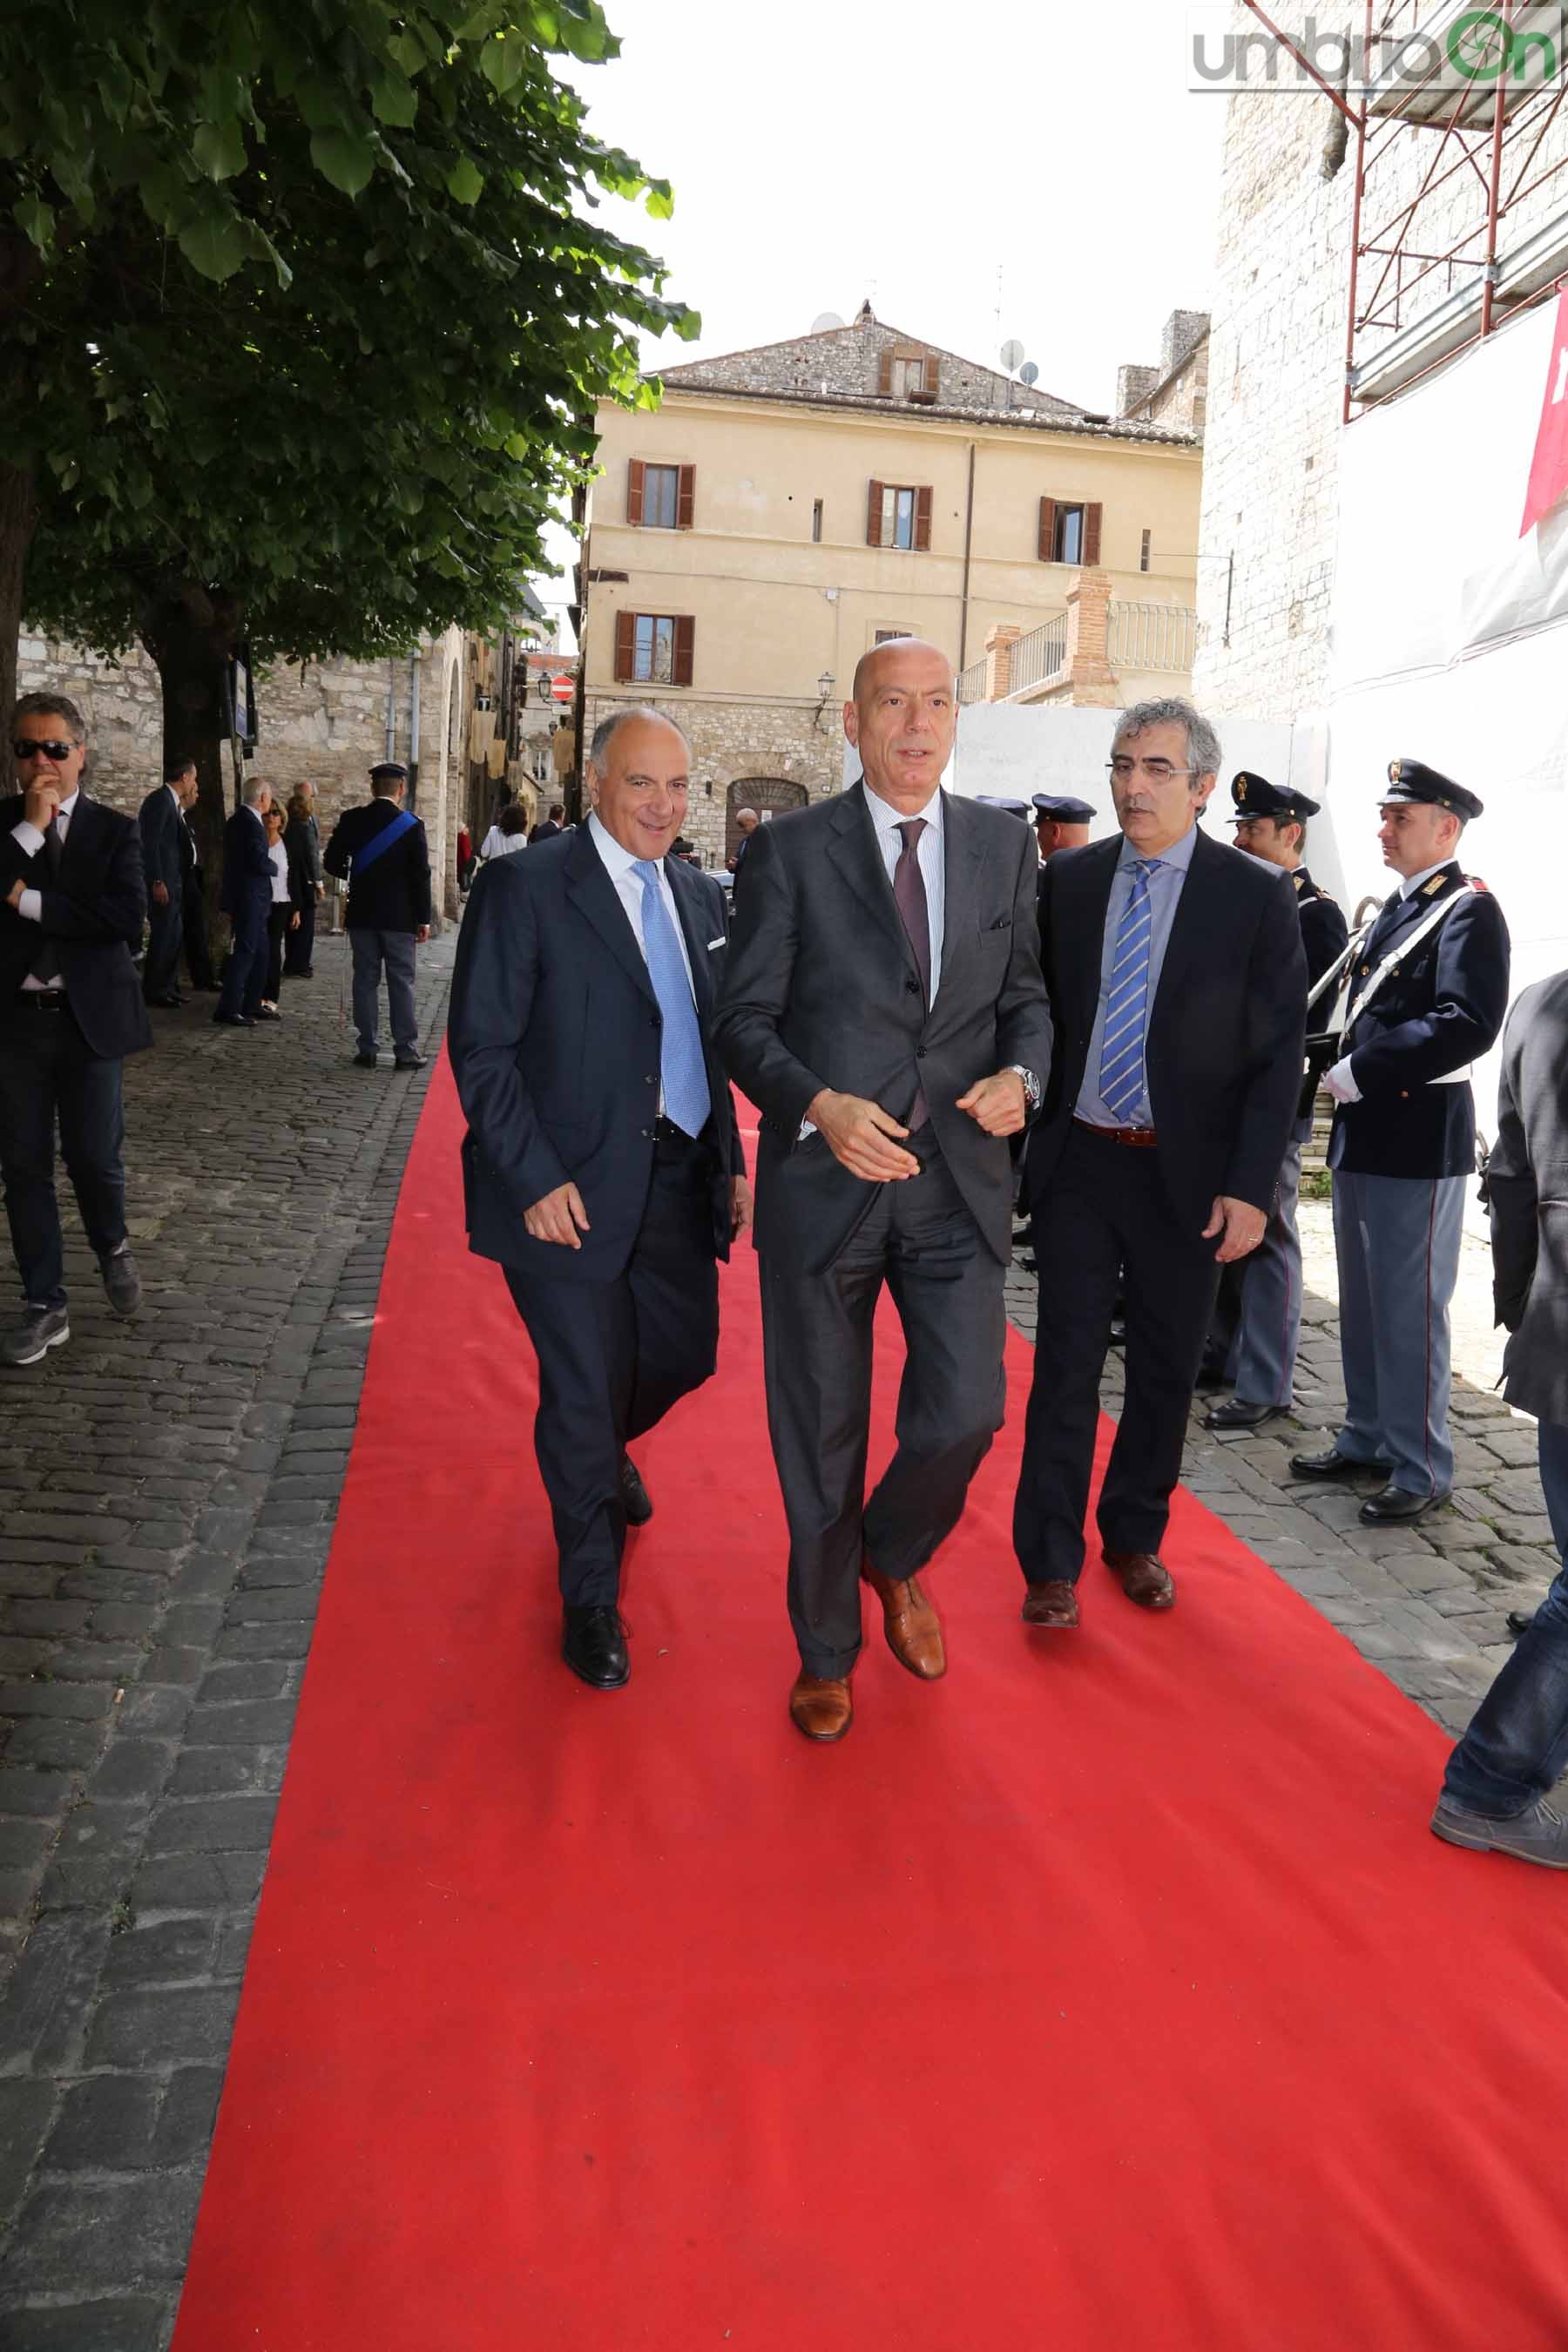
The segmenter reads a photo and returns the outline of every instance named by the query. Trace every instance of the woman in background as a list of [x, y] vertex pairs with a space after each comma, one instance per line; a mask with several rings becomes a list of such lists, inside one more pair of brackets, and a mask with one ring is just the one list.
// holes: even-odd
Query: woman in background
[[271, 1020], [281, 1018], [279, 1003], [286, 938], [300, 928], [301, 913], [293, 890], [289, 855], [283, 841], [289, 820], [285, 811], [275, 804], [267, 812], [266, 822], [269, 862], [272, 867], [272, 902], [268, 911], [267, 973], [258, 1018]]

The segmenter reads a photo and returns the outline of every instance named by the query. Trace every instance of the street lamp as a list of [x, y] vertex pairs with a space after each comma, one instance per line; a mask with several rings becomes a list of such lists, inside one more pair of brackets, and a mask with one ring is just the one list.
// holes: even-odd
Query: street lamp
[[829, 699], [832, 696], [836, 682], [834, 674], [825, 670], [819, 677], [817, 683], [818, 701], [814, 717], [814, 727], [820, 730], [821, 721]]

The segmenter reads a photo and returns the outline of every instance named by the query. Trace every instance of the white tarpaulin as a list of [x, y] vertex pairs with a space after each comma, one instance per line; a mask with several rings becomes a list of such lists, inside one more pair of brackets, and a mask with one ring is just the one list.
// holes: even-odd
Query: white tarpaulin
[[[1513, 991], [1568, 962], [1568, 906], [1558, 874], [1568, 809], [1568, 504], [1522, 539], [1519, 531], [1553, 341], [1555, 305], [1543, 305], [1400, 398], [1352, 423], [1341, 439], [1341, 510], [1329, 722], [1331, 814], [1350, 899], [1392, 887], [1376, 845], [1376, 806], [1392, 757], [1421, 759], [1477, 792], [1486, 814], [1468, 829], [1460, 856], [1500, 898], [1513, 939]], [[1495, 1102], [1495, 1057], [1477, 1076], [1478, 1113], [1489, 1133]]]

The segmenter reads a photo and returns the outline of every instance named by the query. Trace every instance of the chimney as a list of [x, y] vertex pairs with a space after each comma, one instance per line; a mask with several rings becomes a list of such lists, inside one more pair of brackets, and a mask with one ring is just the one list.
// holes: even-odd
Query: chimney
[[1129, 416], [1140, 406], [1161, 379], [1161, 371], [1155, 367], [1128, 363], [1118, 370], [1115, 414], [1120, 417]]
[[1210, 329], [1210, 314], [1199, 311], [1176, 310], [1169, 316], [1163, 333], [1161, 374], [1168, 376], [1184, 357]]

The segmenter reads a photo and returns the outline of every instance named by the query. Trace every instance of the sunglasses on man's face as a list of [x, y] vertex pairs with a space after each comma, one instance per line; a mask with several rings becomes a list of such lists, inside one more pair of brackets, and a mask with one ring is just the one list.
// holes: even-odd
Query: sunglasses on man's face
[[16, 761], [22, 761], [39, 754], [57, 763], [65, 762], [78, 747], [69, 741], [55, 739], [13, 739], [12, 749]]

